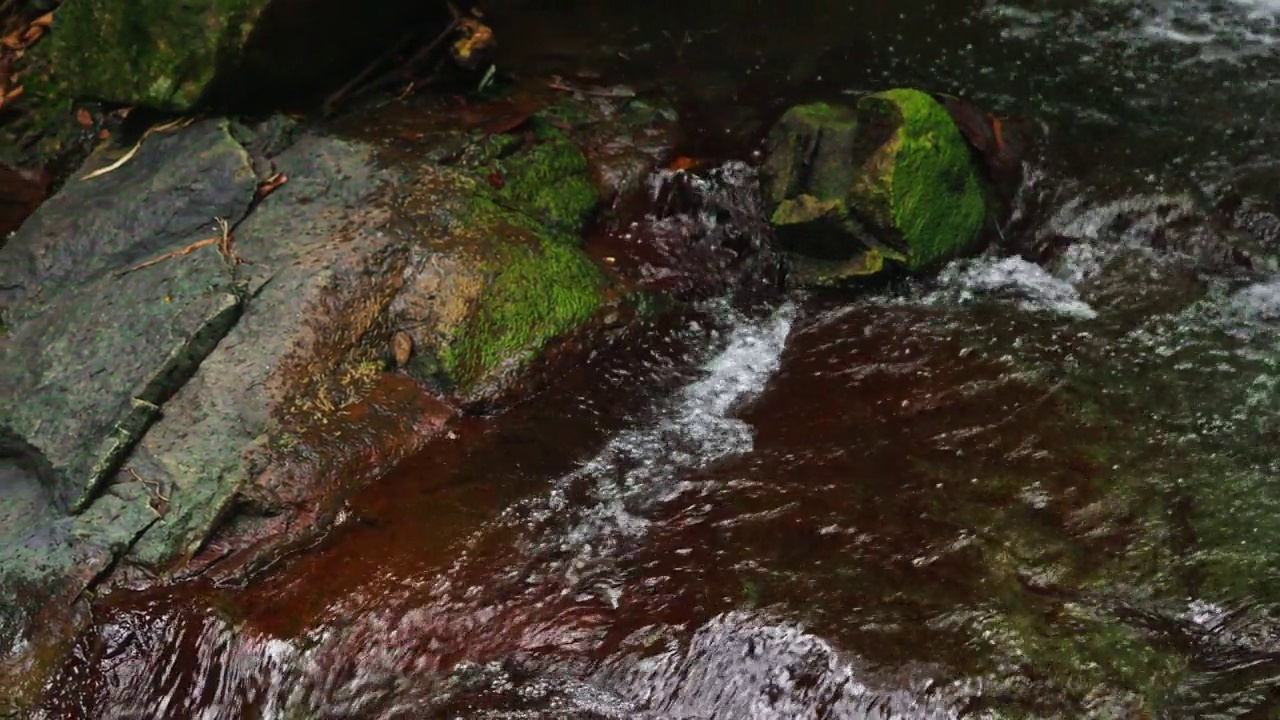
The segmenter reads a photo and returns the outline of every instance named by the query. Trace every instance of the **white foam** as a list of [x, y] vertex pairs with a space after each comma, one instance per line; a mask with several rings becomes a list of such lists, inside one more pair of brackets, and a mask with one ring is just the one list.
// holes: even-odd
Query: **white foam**
[[[535, 523], [571, 520], [568, 530], [553, 526], [547, 534], [571, 560], [563, 568], [574, 580], [594, 561], [610, 555], [623, 538], [642, 536], [648, 526], [644, 510], [684, 489], [676, 478], [730, 456], [749, 452], [753, 446], [753, 428], [731, 413], [761, 390], [776, 370], [795, 316], [795, 304], [787, 303], [770, 317], [757, 323], [740, 320], [729, 335], [727, 347], [704, 366], [704, 377], [686, 387], [653, 422], [621, 433], [578, 469], [556, 482], [548, 497], [529, 506], [513, 509]], [[589, 499], [585, 505], [568, 498], [579, 497], [584, 488]]]
[[969, 302], [981, 296], [1011, 298], [1023, 309], [1039, 312], [1050, 312], [1071, 317], [1090, 319], [1096, 316], [1094, 309], [1080, 298], [1077, 289], [1069, 280], [1054, 276], [1038, 265], [1016, 256], [1001, 258], [983, 258], [952, 262], [938, 276], [940, 290], [926, 299], [932, 303]]
[[1280, 276], [1264, 282], [1260, 282], [1242, 288], [1233, 295], [1231, 301], [1232, 309], [1240, 316], [1245, 319], [1260, 321], [1273, 321], [1280, 320]]
[[967, 694], [962, 681], [948, 687], [932, 687], [926, 681], [907, 688], [875, 689], [858, 680], [866, 671], [839, 653], [830, 643], [792, 623], [772, 621], [769, 617], [736, 610], [713, 618], [700, 628], [687, 644], [649, 657], [627, 660], [627, 667], [618, 673], [636, 702], [660, 717], [746, 718], [799, 720], [826, 717], [866, 717], [927, 720], [955, 720], [959, 715], [947, 695], [962, 696]]

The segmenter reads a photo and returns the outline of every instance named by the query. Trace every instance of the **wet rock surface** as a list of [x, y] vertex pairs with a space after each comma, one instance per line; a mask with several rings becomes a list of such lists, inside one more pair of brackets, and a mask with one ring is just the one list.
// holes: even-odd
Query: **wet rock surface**
[[[405, 138], [342, 137], [299, 129], [279, 119], [252, 126], [209, 120], [147, 137], [136, 156], [97, 177], [82, 177], [115, 161], [121, 151], [102, 151], [3, 248], [0, 279], [7, 332], [0, 347], [6, 403], [0, 408], [0, 576], [3, 642], [9, 648], [0, 679], [18, 704], [37, 690], [43, 670], [84, 617], [85, 601], [106, 588], [203, 573], [221, 582], [241, 580], [328, 527], [347, 490], [380, 475], [442, 429], [460, 401], [487, 404], [515, 391], [515, 380], [549, 342], [577, 330], [619, 297], [600, 268], [581, 251], [582, 233], [601, 198], [630, 193], [661, 156], [672, 125], [654, 126], [654, 112], [642, 105], [637, 122], [608, 124], [625, 113], [609, 103], [551, 100], [518, 135], [466, 130], [432, 135], [411, 147], [412, 162], [394, 147]], [[262, 198], [258, 185], [279, 173], [288, 180]], [[419, 113], [444, 127], [457, 121], [444, 111]]]

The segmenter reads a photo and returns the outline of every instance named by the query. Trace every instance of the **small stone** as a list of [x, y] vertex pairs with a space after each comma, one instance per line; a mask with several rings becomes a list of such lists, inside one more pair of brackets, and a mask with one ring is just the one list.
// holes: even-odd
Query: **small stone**
[[392, 354], [396, 368], [401, 369], [407, 365], [412, 356], [414, 347], [412, 338], [405, 331], [398, 331], [393, 336], [391, 342]]

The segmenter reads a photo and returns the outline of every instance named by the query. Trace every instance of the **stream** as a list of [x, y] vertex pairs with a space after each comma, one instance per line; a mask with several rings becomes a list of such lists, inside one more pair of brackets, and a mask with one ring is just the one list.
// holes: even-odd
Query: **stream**
[[[1046, 138], [1029, 162], [1010, 231], [1029, 244], [1069, 241], [1043, 265], [995, 254], [952, 263], [936, 278], [869, 293], [799, 293], [754, 305], [714, 298], [635, 323], [572, 363], [535, 399], [490, 416], [465, 418], [426, 450], [349, 500], [333, 533], [240, 589], [192, 582], [102, 601], [40, 712], [43, 718], [1072, 718], [1280, 718], [1280, 273], [1205, 273], [1152, 245], [1209, 198], [1280, 204], [1280, 0], [1077, 0], [845, 2], [511, 3], [506, 62], [538, 73], [587, 69], [645, 92], [671, 92], [691, 130], [684, 152], [729, 167], [721, 182], [755, 182], [744, 161], [771, 120], [791, 103], [904, 85], [962, 94], [986, 109], [1035, 119]], [[588, 242], [617, 247], [645, 234], [606, 230]]]

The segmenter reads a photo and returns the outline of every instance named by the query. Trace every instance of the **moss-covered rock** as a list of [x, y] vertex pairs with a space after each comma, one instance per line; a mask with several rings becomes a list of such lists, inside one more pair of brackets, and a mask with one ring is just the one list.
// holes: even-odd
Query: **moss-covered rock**
[[925, 271], [973, 249], [988, 213], [988, 192], [971, 150], [943, 106], [922, 91], [898, 88], [863, 98], [853, 109], [820, 103], [795, 107], [788, 111], [770, 133], [768, 158], [763, 173], [765, 197], [771, 208], [771, 220], [785, 249], [792, 253], [798, 267], [793, 277], [810, 284], [878, 273], [893, 265], [915, 272]]
[[[521, 150], [502, 161], [507, 173], [505, 186], [495, 189], [485, 175], [487, 165], [477, 168], [428, 167], [421, 172], [419, 186], [402, 200], [399, 209], [404, 216], [419, 223], [417, 230], [429, 254], [423, 270], [400, 297], [398, 324], [407, 328], [420, 352], [411, 368], [423, 375], [433, 375], [465, 400], [493, 397], [552, 340], [586, 323], [605, 304], [609, 284], [600, 269], [580, 250], [581, 234], [596, 194], [588, 183], [585, 163], [563, 177], [558, 186], [569, 190], [561, 196], [552, 186], [535, 190], [534, 180], [550, 166], [564, 168], [570, 163], [545, 158], [545, 150], [536, 146]], [[586, 205], [584, 188], [590, 191], [591, 205]]]
[[495, 199], [502, 204], [518, 209], [553, 230], [577, 236], [600, 200], [588, 172], [588, 166], [584, 151], [561, 130], [545, 123], [537, 123], [537, 142], [527, 149], [493, 163]]
[[[472, 395], [479, 386], [521, 368], [551, 340], [587, 322], [603, 304], [605, 283], [601, 270], [576, 247], [578, 235], [560, 234], [523, 213], [506, 209], [481, 196], [469, 200], [467, 210], [458, 219], [456, 232], [465, 237], [484, 238], [488, 253], [470, 256], [469, 274], [476, 278], [470, 311], [441, 327], [442, 339], [439, 356], [443, 370], [464, 395]], [[557, 199], [549, 194], [545, 199], [553, 206]]]
[[194, 3], [175, 3], [152, 0], [65, 0], [56, 13], [53, 33], [35, 48], [36, 61], [45, 71], [28, 80], [30, 92], [44, 98], [84, 98], [177, 111], [189, 110], [208, 90], [220, 65], [238, 56], [268, 0], [206, 0]]

